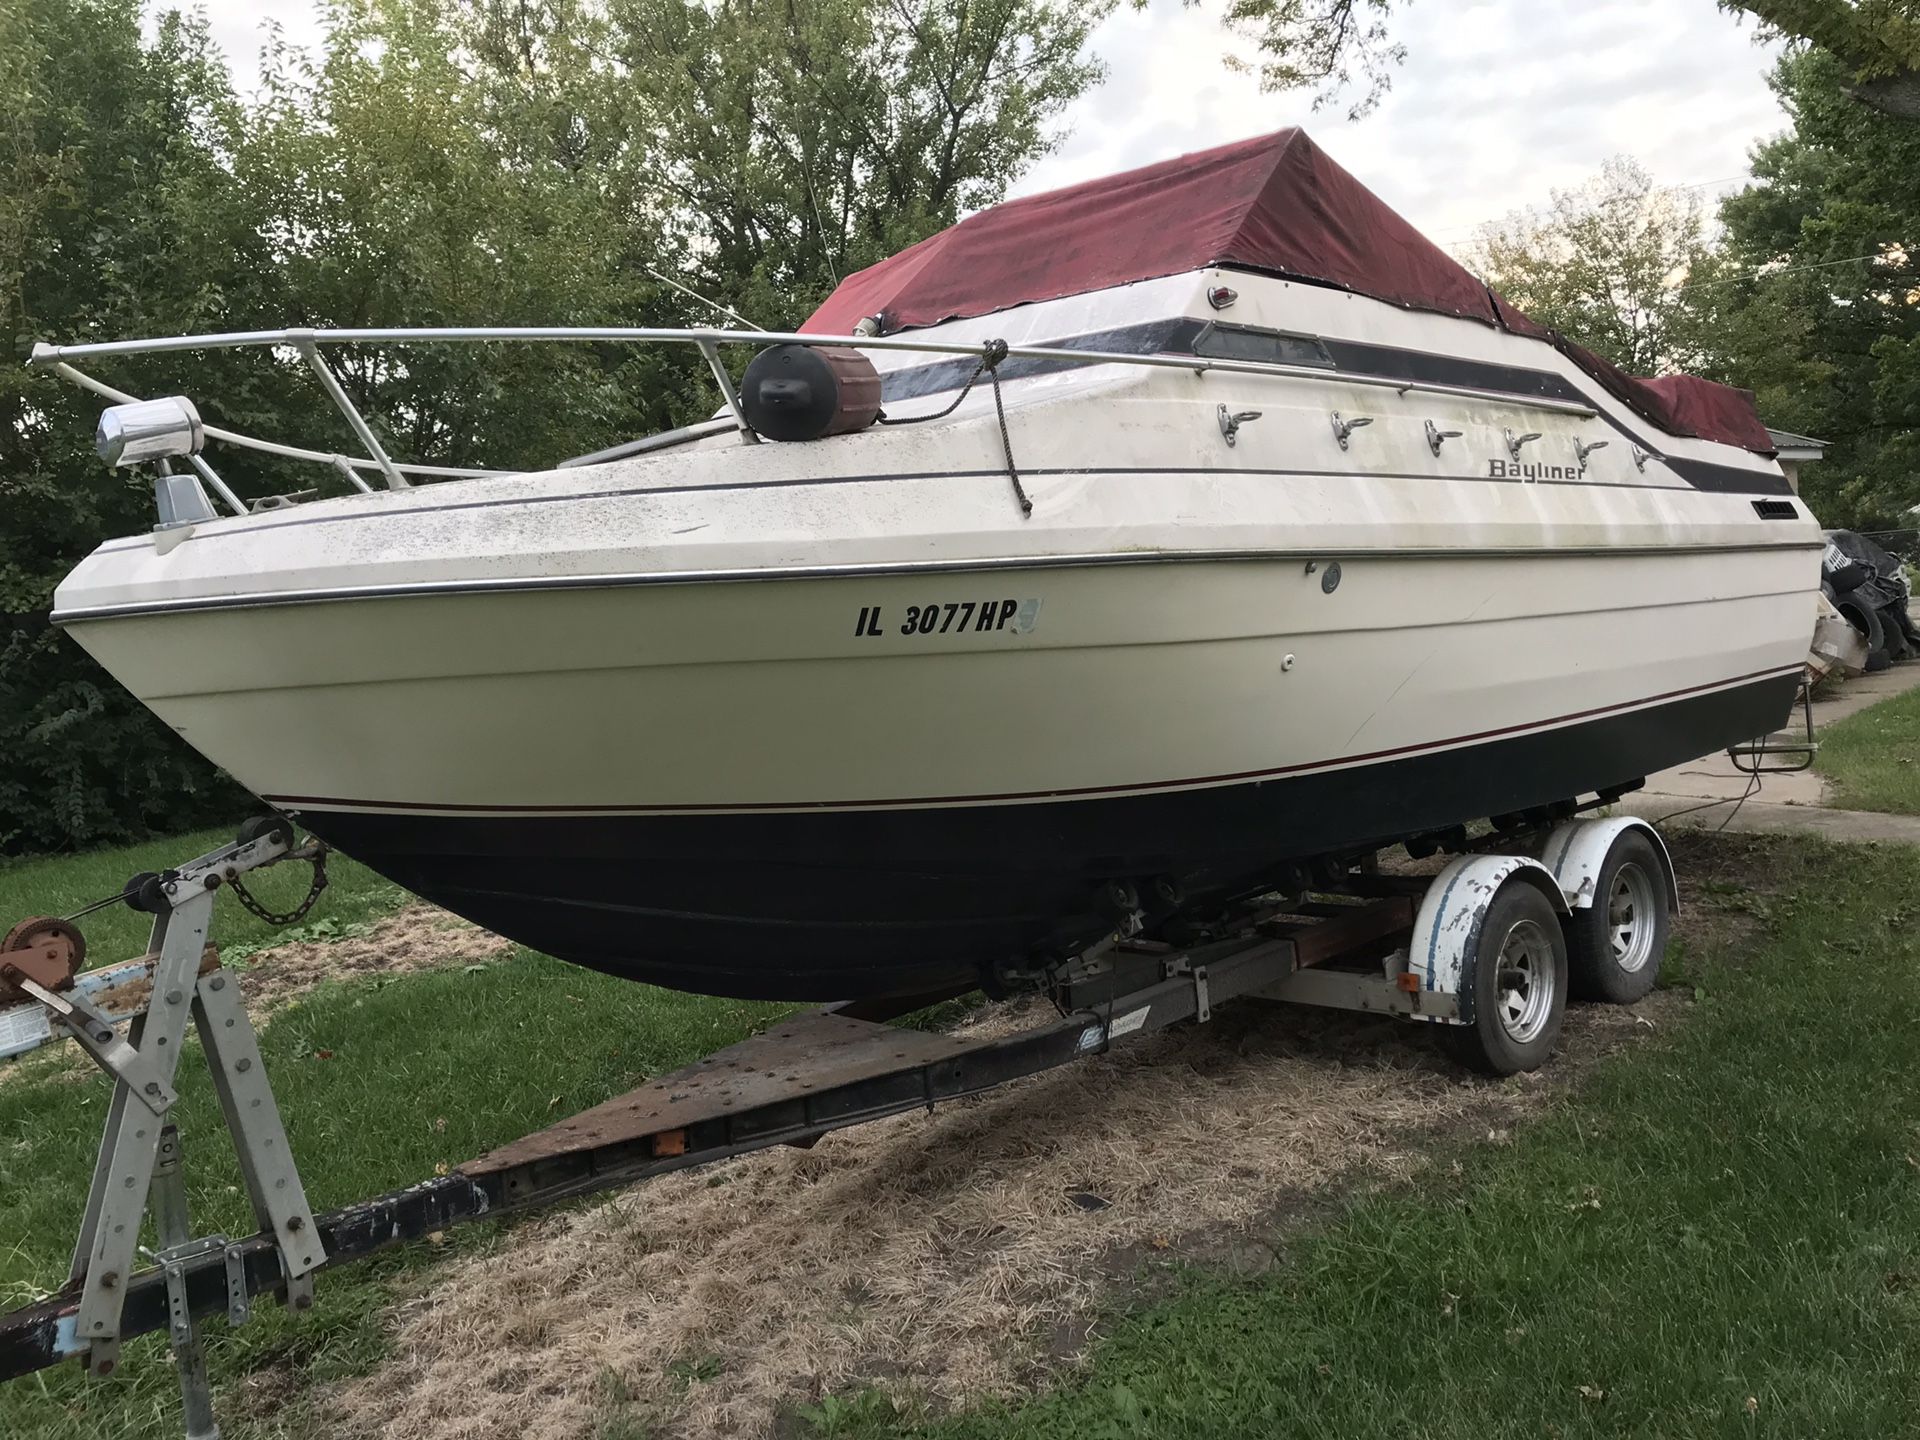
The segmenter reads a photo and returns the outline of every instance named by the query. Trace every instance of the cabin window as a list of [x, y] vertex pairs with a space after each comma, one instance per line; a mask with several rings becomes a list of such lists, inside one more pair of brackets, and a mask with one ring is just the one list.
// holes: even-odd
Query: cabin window
[[1335, 368], [1333, 359], [1318, 338], [1256, 328], [1209, 323], [1194, 340], [1193, 351], [1198, 356], [1250, 362]]

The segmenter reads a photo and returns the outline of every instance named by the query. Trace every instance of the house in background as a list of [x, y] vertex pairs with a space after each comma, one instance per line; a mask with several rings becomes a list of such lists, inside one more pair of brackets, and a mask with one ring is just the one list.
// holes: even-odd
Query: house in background
[[1800, 491], [1799, 471], [1801, 466], [1819, 461], [1824, 455], [1828, 442], [1810, 437], [1769, 427], [1768, 432], [1776, 453], [1776, 458], [1784, 471], [1791, 487], [1796, 494]]

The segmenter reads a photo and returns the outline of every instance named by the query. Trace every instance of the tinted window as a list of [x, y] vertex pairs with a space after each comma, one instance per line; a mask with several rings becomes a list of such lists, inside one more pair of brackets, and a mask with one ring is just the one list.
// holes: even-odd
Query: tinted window
[[1273, 363], [1334, 368], [1334, 362], [1320, 341], [1314, 338], [1256, 329], [1211, 324], [1194, 340], [1194, 352], [1199, 356], [1260, 363]]

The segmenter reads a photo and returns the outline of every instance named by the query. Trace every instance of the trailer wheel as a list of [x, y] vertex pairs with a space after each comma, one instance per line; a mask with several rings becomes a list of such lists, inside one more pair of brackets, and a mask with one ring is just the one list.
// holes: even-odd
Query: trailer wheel
[[1665, 867], [1653, 843], [1643, 830], [1625, 830], [1613, 843], [1597, 875], [1592, 905], [1572, 913], [1566, 921], [1572, 991], [1579, 998], [1619, 1004], [1636, 1002], [1653, 990], [1669, 937], [1670, 917]]
[[1544, 895], [1530, 883], [1511, 883], [1502, 888], [1484, 914], [1473, 959], [1473, 1022], [1444, 1030], [1445, 1040], [1455, 1059], [1473, 1070], [1500, 1076], [1538, 1069], [1548, 1058], [1563, 1022], [1567, 991], [1568, 959], [1559, 915]]

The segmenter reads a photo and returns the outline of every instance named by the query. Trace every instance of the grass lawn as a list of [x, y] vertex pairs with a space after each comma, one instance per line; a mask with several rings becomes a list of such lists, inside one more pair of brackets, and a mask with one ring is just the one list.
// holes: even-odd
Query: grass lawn
[[1698, 996], [1682, 1025], [1610, 1063], [1510, 1146], [1474, 1145], [1406, 1187], [1355, 1202], [1255, 1282], [1188, 1273], [1173, 1298], [1112, 1321], [1084, 1376], [1067, 1389], [1025, 1405], [914, 1423], [870, 1391], [807, 1410], [817, 1431], [855, 1436], [1020, 1437], [1352, 1437], [1847, 1436], [1915, 1434], [1920, 1406], [1920, 1040], [1920, 853], [1900, 847], [1856, 848], [1675, 833], [1676, 859], [1697, 903], [1726, 911], [1734, 932], [1723, 942], [1670, 958], [1674, 979]]
[[[1913, 1433], [1920, 1406], [1920, 1029], [1920, 852], [1677, 832], [1672, 838], [1688, 901], [1714, 921], [1669, 959], [1669, 977], [1694, 998], [1677, 1023], [1600, 1068], [1508, 1145], [1465, 1136], [1414, 1182], [1358, 1199], [1288, 1246], [1277, 1268], [1255, 1281], [1187, 1270], [1153, 1303], [1110, 1315], [1084, 1373], [1031, 1402], [936, 1417], [899, 1411], [876, 1391], [835, 1396], [799, 1412], [796, 1433], [965, 1440], [1010, 1437], [1503, 1437], [1892, 1435]], [[679, 997], [522, 955], [505, 964], [318, 991], [269, 1025], [263, 1041], [316, 1209], [406, 1183], [743, 1036], [779, 1008]], [[511, 1243], [510, 1228], [486, 1224], [319, 1279], [316, 1310], [296, 1319], [267, 1304], [243, 1331], [213, 1327], [213, 1361], [228, 1435], [329, 1435], [329, 1419], [301, 1395], [269, 1421], [237, 1389], [251, 1371], [319, 1378], [367, 1371], [383, 1353], [382, 1313], [405, 1274], [448, 1254]], [[62, 1276], [105, 1101], [104, 1085], [53, 1077], [0, 1082], [0, 1304], [16, 1304]], [[119, 1381], [92, 1386], [72, 1366], [0, 1388], [0, 1435], [113, 1437], [178, 1433], [174, 1383], [159, 1336], [133, 1344]], [[199, 1228], [251, 1229], [206, 1083], [187, 1063], [181, 1115]], [[614, 1406], [607, 1433], [641, 1435]]]
[[[232, 829], [197, 832], [173, 838], [70, 855], [0, 860], [0, 933], [28, 915], [66, 915], [106, 895], [118, 893], [134, 873], [163, 870], [232, 842]], [[329, 887], [309, 914], [312, 921], [331, 920], [340, 926], [357, 923], [397, 908], [406, 893], [363, 866], [336, 853], [328, 859]], [[152, 918], [118, 903], [77, 921], [88, 941], [88, 968], [142, 955], [146, 950]], [[286, 935], [245, 912], [231, 896], [222, 895], [216, 907], [212, 938], [229, 956], [273, 943]], [[250, 891], [270, 908], [285, 910], [305, 894], [311, 876], [308, 866], [287, 864], [246, 876]]]
[[1879, 702], [1826, 728], [1819, 736], [1820, 750], [1814, 767], [1830, 782], [1833, 805], [1850, 809], [1920, 815], [1920, 690], [1911, 690]]
[[[693, 998], [609, 979], [526, 951], [503, 963], [321, 989], [278, 1016], [262, 1031], [262, 1045], [313, 1208], [319, 1211], [416, 1181], [733, 1042], [789, 1008]], [[0, 1309], [30, 1302], [63, 1281], [110, 1092], [97, 1074], [77, 1075], [50, 1046], [0, 1078]], [[231, 1333], [213, 1325], [212, 1365], [228, 1437], [258, 1433], [233, 1395], [237, 1380], [265, 1365], [293, 1363], [312, 1379], [367, 1369], [383, 1350], [380, 1315], [405, 1271], [466, 1248], [499, 1244], [504, 1226], [479, 1225], [452, 1232], [443, 1247], [420, 1246], [318, 1278], [316, 1306], [301, 1317], [263, 1303], [249, 1326]], [[162, 1336], [130, 1342], [119, 1378], [95, 1385], [72, 1364], [0, 1387], [0, 1437], [143, 1437], [179, 1434], [177, 1389]], [[181, 1060], [179, 1108], [196, 1233], [251, 1234], [255, 1228], [195, 1040]], [[210, 834], [93, 855], [19, 862], [0, 870], [0, 914], [61, 910], [119, 888], [128, 874], [212, 849], [226, 837]], [[401, 892], [335, 857], [336, 884], [314, 913], [352, 922], [391, 907]], [[117, 906], [83, 922], [97, 957], [138, 954], [144, 946], [146, 918]], [[256, 946], [274, 935], [223, 896], [216, 919], [216, 940]], [[305, 892], [301, 872], [264, 877], [258, 891], [279, 879], [292, 897]]]

